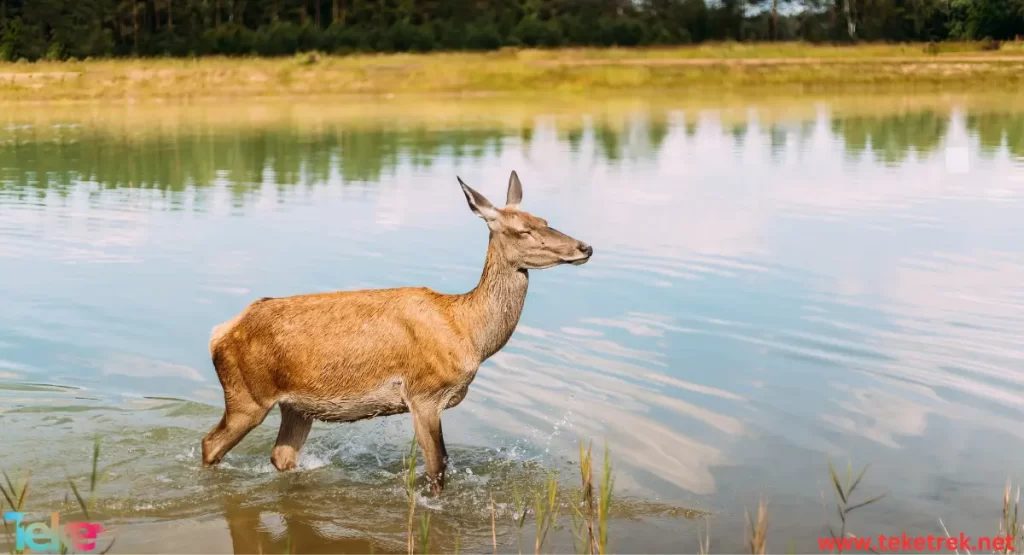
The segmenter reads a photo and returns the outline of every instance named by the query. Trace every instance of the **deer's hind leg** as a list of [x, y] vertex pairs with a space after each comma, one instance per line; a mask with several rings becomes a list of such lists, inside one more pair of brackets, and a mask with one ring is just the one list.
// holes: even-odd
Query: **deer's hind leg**
[[292, 469], [296, 466], [298, 454], [305, 442], [311, 429], [313, 419], [298, 411], [289, 404], [283, 402], [279, 404], [282, 418], [277, 440], [271, 456], [272, 463], [280, 472]]
[[246, 395], [247, 399], [239, 399], [235, 397], [226, 397], [226, 406], [224, 415], [218, 424], [203, 438], [202, 445], [204, 466], [216, 465], [223, 459], [224, 455], [246, 436], [253, 429], [262, 423], [269, 411], [269, 407], [263, 407]]
[[231, 358], [224, 356], [220, 352], [214, 354], [214, 364], [225, 393], [225, 413], [221, 420], [202, 440], [203, 466], [217, 465], [226, 454], [253, 429], [263, 422], [274, 402], [262, 403], [255, 398], [241, 377], [240, 370]]

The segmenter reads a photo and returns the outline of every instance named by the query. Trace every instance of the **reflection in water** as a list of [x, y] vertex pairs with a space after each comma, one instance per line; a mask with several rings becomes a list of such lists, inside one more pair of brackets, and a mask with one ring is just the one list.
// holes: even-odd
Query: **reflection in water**
[[358, 531], [347, 531], [334, 526], [332, 520], [319, 514], [305, 515], [292, 496], [283, 496], [267, 504], [257, 505], [245, 496], [231, 496], [224, 499], [222, 505], [224, 517], [228, 524], [233, 552], [237, 554], [276, 553], [372, 553], [377, 552], [400, 553], [403, 546], [384, 546], [376, 543]]
[[835, 118], [832, 122], [832, 131], [842, 137], [847, 150], [854, 158], [870, 149], [877, 159], [888, 164], [896, 164], [904, 161], [911, 152], [925, 158], [934, 154], [946, 136], [949, 116], [931, 111], [926, 111], [883, 117], [869, 117]]
[[[508, 143], [528, 151], [544, 119], [539, 118], [519, 131], [496, 127], [480, 129], [448, 129], [323, 125], [310, 132], [283, 127], [226, 132], [211, 128], [193, 128], [183, 136], [114, 134], [101, 129], [71, 125], [43, 127], [10, 125], [0, 130], [0, 183], [6, 191], [24, 194], [37, 188], [65, 190], [83, 183], [94, 183], [101, 189], [125, 187], [180, 192], [188, 188], [230, 184], [230, 191], [241, 203], [253, 187], [269, 183], [281, 187], [325, 184], [336, 174], [342, 183], [379, 181], [383, 175], [405, 164], [414, 169], [428, 168], [437, 158], [482, 160], [485, 156], [499, 157]], [[896, 114], [832, 117], [829, 126], [833, 136], [854, 159], [867, 152], [883, 163], [899, 164], [914, 152], [919, 159], [934, 156], [947, 137], [951, 114], [926, 110]], [[562, 123], [556, 138], [579, 154], [587, 137], [592, 138], [594, 154], [609, 163], [670, 155], [661, 150], [666, 139], [680, 128], [688, 138], [718, 127], [716, 121], [678, 112], [641, 113], [625, 122], [596, 124], [589, 118]], [[1024, 158], [1024, 114], [985, 112], [966, 116], [966, 127], [987, 155], [1004, 146], [1013, 157]], [[816, 130], [815, 122], [779, 122], [755, 131], [767, 136], [771, 154], [781, 154], [790, 142], [805, 144]], [[720, 130], [739, 151], [753, 128], [746, 121]], [[169, 207], [181, 210], [181, 198]]]
[[991, 156], [1000, 148], [1005, 146], [1012, 156], [1018, 158], [1024, 158], [1024, 115], [1017, 113], [972, 113], [967, 118], [967, 128], [977, 135], [981, 150], [984, 154]]
[[[1024, 187], [1024, 114], [940, 102], [894, 111], [833, 112], [827, 103], [794, 114], [687, 109], [526, 119], [516, 124], [324, 121], [308, 129], [279, 123], [250, 126], [192, 122], [173, 131], [130, 132], [100, 125], [11, 125], [0, 130], [0, 368], [0, 421], [11, 456], [4, 467], [33, 466], [42, 498], [59, 505], [67, 471], [86, 473], [86, 436], [101, 434], [110, 471], [101, 502], [103, 513], [122, 528], [124, 550], [152, 550], [175, 524], [195, 529], [196, 551], [241, 552], [355, 552], [404, 550], [406, 499], [399, 480], [410, 427], [402, 417], [344, 426], [317, 425], [295, 473], [277, 475], [268, 463], [275, 424], [260, 426], [215, 472], [198, 469], [197, 441], [220, 415], [221, 392], [205, 352], [208, 330], [254, 298], [347, 288], [425, 285], [446, 292], [466, 291], [477, 282], [486, 232], [466, 211], [454, 175], [490, 194], [512, 168], [523, 177], [526, 207], [594, 245], [599, 255], [584, 268], [536, 273], [520, 326], [506, 349], [484, 364], [466, 401], [445, 418], [454, 471], [444, 499], [418, 498], [420, 510], [430, 512], [439, 547], [489, 548], [491, 499], [495, 499], [501, 549], [516, 550], [512, 491], [532, 491], [555, 469], [571, 484], [579, 439], [607, 440], [616, 468], [618, 545], [637, 551], [692, 551], [696, 532], [674, 507], [706, 507], [720, 520], [719, 552], [740, 550], [741, 506], [765, 493], [776, 508], [772, 530], [810, 552], [819, 533], [819, 482], [825, 455], [873, 465], [864, 488], [889, 492], [885, 507], [861, 517], [870, 533], [929, 532], [939, 516], [968, 532], [989, 533], [987, 508], [1019, 458], [1024, 317], [1024, 253], [1019, 245]], [[555, 540], [571, 548], [567, 531]]]

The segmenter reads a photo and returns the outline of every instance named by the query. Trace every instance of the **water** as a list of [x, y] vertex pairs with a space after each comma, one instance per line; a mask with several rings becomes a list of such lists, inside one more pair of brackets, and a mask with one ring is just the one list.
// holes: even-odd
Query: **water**
[[[101, 480], [95, 514], [117, 534], [115, 551], [248, 552], [353, 552], [405, 550], [407, 500], [401, 485], [402, 460], [413, 432], [406, 416], [342, 425], [317, 424], [294, 473], [277, 474], [268, 462], [278, 423], [276, 411], [213, 471], [200, 470], [199, 440], [220, 418], [222, 395], [206, 351], [209, 331], [257, 298], [340, 289], [424, 285], [443, 292], [466, 292], [480, 276], [487, 230], [467, 209], [455, 175], [498, 202], [512, 168], [523, 178], [524, 208], [596, 248], [590, 264], [534, 272], [521, 324], [507, 347], [483, 365], [464, 404], [445, 413], [445, 434], [453, 460], [449, 487], [440, 499], [421, 494], [418, 511], [430, 512], [435, 549], [490, 549], [492, 497], [501, 550], [518, 551], [511, 487], [529, 491], [556, 469], [571, 488], [579, 439], [594, 440], [598, 458], [606, 440], [616, 474], [612, 545], [621, 551], [695, 551], [704, 525], [697, 512], [709, 512], [712, 551], [742, 550], [743, 512], [764, 498], [770, 509], [769, 549], [815, 551], [832, 503], [826, 463], [871, 465], [858, 494], [887, 496], [850, 519], [854, 533], [942, 534], [940, 517], [952, 533], [995, 534], [1005, 480], [1020, 479], [1024, 362], [1024, 112], [1018, 99], [983, 95], [890, 97], [595, 102], [589, 105], [464, 102], [460, 104], [290, 105], [33, 109], [4, 114], [0, 135], [0, 420], [4, 446], [1, 466], [11, 474], [32, 468], [31, 511], [67, 510], [67, 476], [86, 484], [94, 435], [101, 437]], [[554, 547], [572, 549], [570, 535], [561, 531]], [[534, 535], [527, 523], [522, 544], [532, 550]]]

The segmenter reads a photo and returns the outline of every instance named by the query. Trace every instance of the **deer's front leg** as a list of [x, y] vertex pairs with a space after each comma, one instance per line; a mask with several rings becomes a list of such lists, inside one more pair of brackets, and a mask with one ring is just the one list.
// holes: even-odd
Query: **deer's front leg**
[[412, 416], [417, 442], [424, 457], [427, 470], [427, 477], [433, 492], [438, 495], [444, 488], [444, 477], [446, 466], [445, 448], [441, 433], [441, 408], [432, 403], [423, 401], [410, 403], [410, 412]]

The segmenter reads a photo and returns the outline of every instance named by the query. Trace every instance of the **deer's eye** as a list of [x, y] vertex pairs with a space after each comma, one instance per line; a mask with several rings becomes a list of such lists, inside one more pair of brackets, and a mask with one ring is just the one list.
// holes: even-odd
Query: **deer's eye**
[[518, 235], [522, 237], [528, 236], [532, 233], [528, 230], [520, 230], [522, 231], [517, 231]]

